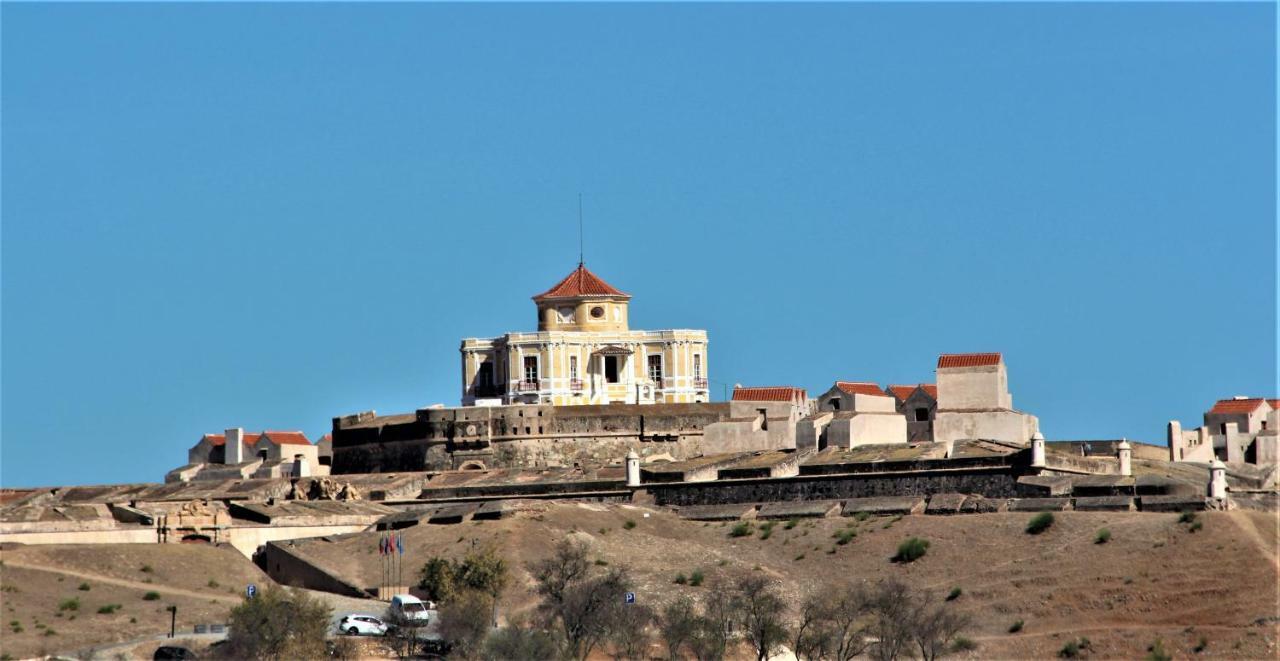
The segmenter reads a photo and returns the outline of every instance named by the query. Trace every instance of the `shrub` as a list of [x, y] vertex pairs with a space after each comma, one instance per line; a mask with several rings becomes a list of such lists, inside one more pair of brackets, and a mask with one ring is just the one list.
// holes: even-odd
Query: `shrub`
[[1019, 619], [1012, 624], [1008, 629], [1008, 633], [1016, 633], [1020, 632], [1023, 628], [1024, 624], [1023, 620]]
[[122, 605], [118, 604], [109, 604], [101, 606], [97, 610], [97, 614], [112, 614], [118, 609], [122, 608]]
[[609, 563], [605, 560], [601, 558], [599, 558], [594, 561], [595, 566], [607, 566]]
[[678, 573], [675, 578], [673, 582], [679, 585], [683, 585], [687, 584], [688, 580], [683, 573]]
[[1198, 641], [1195, 647], [1193, 647], [1193, 653], [1199, 654], [1203, 652], [1207, 647], [1208, 642], [1207, 637], [1201, 636]]
[[958, 587], [954, 587], [950, 592], [945, 599], [947, 601], [954, 601], [962, 595], [962, 589]]
[[59, 611], [78, 611], [80, 604], [79, 598], [73, 598], [67, 599], [59, 603], [58, 608]]
[[800, 561], [804, 559], [806, 554], [802, 553], [796, 556], [795, 555], [794, 561]]
[[978, 646], [976, 642], [964, 636], [958, 636], [952, 643], [950, 649], [953, 653], [956, 653], [976, 650]]
[[92, 588], [87, 582], [83, 582], [76, 588], [80, 591], [88, 591]]
[[1066, 643], [1058, 652], [1058, 656], [1062, 658], [1076, 658], [1079, 654], [1080, 650], [1079, 645], [1074, 639]]
[[750, 535], [752, 533], [753, 527], [749, 521], [741, 521], [732, 527], [729, 534], [730, 537], [742, 537]]
[[637, 525], [635, 521], [630, 519], [628, 519], [624, 522], [623, 527], [624, 529], [629, 530], [634, 529]]
[[54, 629], [50, 628], [46, 628], [43, 635], [48, 636], [52, 636], [57, 635], [57, 633]]
[[220, 585], [217, 581], [213, 579], [209, 579], [207, 583], [207, 587], [211, 588], [216, 589], [220, 587]]
[[898, 547], [897, 553], [894, 557], [892, 561], [905, 563], [914, 561], [924, 556], [929, 546], [929, 542], [923, 539], [912, 537], [902, 542]]
[[689, 580], [689, 585], [696, 587], [701, 585], [705, 578], [703, 572], [700, 570], [694, 570], [691, 574]]
[[137, 621], [136, 617], [131, 617], [129, 621], [130, 624], [135, 624], [138, 622]]
[[140, 567], [139, 571], [143, 573], [153, 573], [153, 568], [149, 564], [145, 564]]
[[795, 528], [799, 523], [799, 519], [794, 517], [788, 520], [784, 526], [785, 529], [789, 530]]
[[1148, 647], [1148, 653], [1144, 661], [1171, 661], [1173, 656], [1164, 650], [1162, 640], [1156, 639], [1153, 644]]
[[849, 543], [857, 535], [856, 530], [852, 529], [843, 529], [833, 534], [833, 538], [835, 538], [838, 545], [844, 545]]
[[1041, 512], [1033, 517], [1028, 524], [1025, 531], [1029, 534], [1036, 535], [1040, 534], [1052, 526], [1054, 522], [1054, 515], [1050, 512]]
[[871, 514], [865, 511], [859, 511], [853, 516], [857, 522], [863, 522], [870, 518]]
[[1110, 541], [1111, 537], [1110, 531], [1106, 528], [1102, 528], [1095, 534], [1095, 544], [1104, 544]]
[[761, 526], [761, 530], [760, 539], [764, 540], [770, 537], [775, 526], [775, 522], [769, 521], [771, 522], [767, 522]]
[[149, 591], [143, 595], [142, 599], [146, 601], [155, 601], [160, 599], [160, 593], [153, 591]]
[[1178, 523], [1183, 524], [1188, 524], [1194, 522], [1196, 518], [1196, 512], [1188, 510], [1181, 513], [1178, 519]]
[[1202, 521], [1196, 521], [1190, 525], [1188, 529], [1191, 533], [1197, 532], [1203, 528], [1203, 524]]
[[328, 605], [304, 592], [275, 587], [261, 591], [254, 599], [246, 599], [230, 611], [229, 633], [226, 644], [227, 657], [242, 659], [320, 658], [326, 655], [326, 634], [330, 626], [331, 610]]

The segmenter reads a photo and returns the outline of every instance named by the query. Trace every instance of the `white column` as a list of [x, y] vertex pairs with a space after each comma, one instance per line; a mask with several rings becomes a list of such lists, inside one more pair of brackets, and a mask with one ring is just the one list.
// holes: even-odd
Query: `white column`
[[1034, 468], [1041, 468], [1045, 467], [1045, 438], [1041, 433], [1037, 432], [1031, 438], [1032, 455], [1031, 466]]
[[233, 428], [225, 430], [224, 463], [229, 465], [244, 463], [245, 457], [243, 438], [244, 433], [243, 428]]
[[1210, 464], [1210, 479], [1208, 491], [1210, 498], [1217, 499], [1225, 499], [1227, 495], [1227, 484], [1225, 476], [1225, 465], [1219, 460], [1215, 458]]
[[633, 448], [628, 454], [625, 461], [626, 467], [626, 485], [629, 487], [636, 487], [640, 486], [640, 463], [638, 454]]
[[1131, 460], [1131, 446], [1126, 439], [1123, 439], [1117, 447], [1118, 458], [1119, 460], [1120, 474], [1127, 477], [1132, 475]]

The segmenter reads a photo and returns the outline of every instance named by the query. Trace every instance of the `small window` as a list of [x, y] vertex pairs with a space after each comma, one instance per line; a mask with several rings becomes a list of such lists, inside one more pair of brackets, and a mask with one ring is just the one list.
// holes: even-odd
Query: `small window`
[[693, 378], [696, 380], [700, 380], [702, 376], [701, 358], [700, 354], [693, 354]]
[[1221, 423], [1220, 428], [1220, 432], [1222, 435], [1226, 435], [1227, 431], [1227, 423]]
[[477, 372], [476, 379], [477, 385], [484, 387], [492, 386], [493, 380], [493, 374], [492, 363], [486, 360], [480, 363]]
[[618, 383], [619, 381], [618, 356], [604, 356], [604, 363], [605, 379], [607, 383]]
[[603, 318], [605, 314], [605, 309], [601, 306], [596, 306], [591, 308], [590, 313], [591, 317], [597, 319]]
[[578, 380], [578, 356], [569, 356], [569, 377], [573, 382]]
[[538, 360], [536, 356], [527, 356], [523, 358], [524, 372], [524, 382], [527, 384], [536, 384], [539, 378], [538, 371]]
[[759, 417], [760, 421], [760, 428], [763, 432], [768, 430], [768, 426], [767, 409], [757, 409], [757, 413]]
[[836, 410], [837, 411], [841, 409], [841, 404], [839, 398], [831, 398], [828, 403], [832, 410]]
[[915, 408], [915, 421], [920, 422], [929, 421], [929, 412], [928, 408]]
[[656, 383], [660, 383], [663, 377], [662, 366], [662, 355], [650, 355], [648, 358], [648, 375], [650, 380]]

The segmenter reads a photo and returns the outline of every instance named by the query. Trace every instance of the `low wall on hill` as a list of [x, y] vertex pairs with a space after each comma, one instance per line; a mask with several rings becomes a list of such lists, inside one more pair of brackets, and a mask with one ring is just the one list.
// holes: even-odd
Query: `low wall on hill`
[[980, 495], [990, 498], [1011, 498], [1018, 495], [1016, 470], [1008, 466], [998, 466], [897, 473], [822, 475], [803, 475], [795, 477], [734, 480], [694, 483], [648, 484], [643, 486], [652, 496], [656, 504], [666, 506], [710, 505], [774, 501], [831, 500], [884, 496], [930, 495], [940, 493], [960, 493]]

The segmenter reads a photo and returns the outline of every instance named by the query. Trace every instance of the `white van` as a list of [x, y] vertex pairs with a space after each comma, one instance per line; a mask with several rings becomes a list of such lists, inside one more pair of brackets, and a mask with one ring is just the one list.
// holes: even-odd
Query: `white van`
[[395, 614], [407, 621], [425, 624], [430, 621], [435, 611], [435, 604], [431, 602], [426, 602], [411, 595], [403, 594], [394, 596], [391, 601], [391, 611]]

